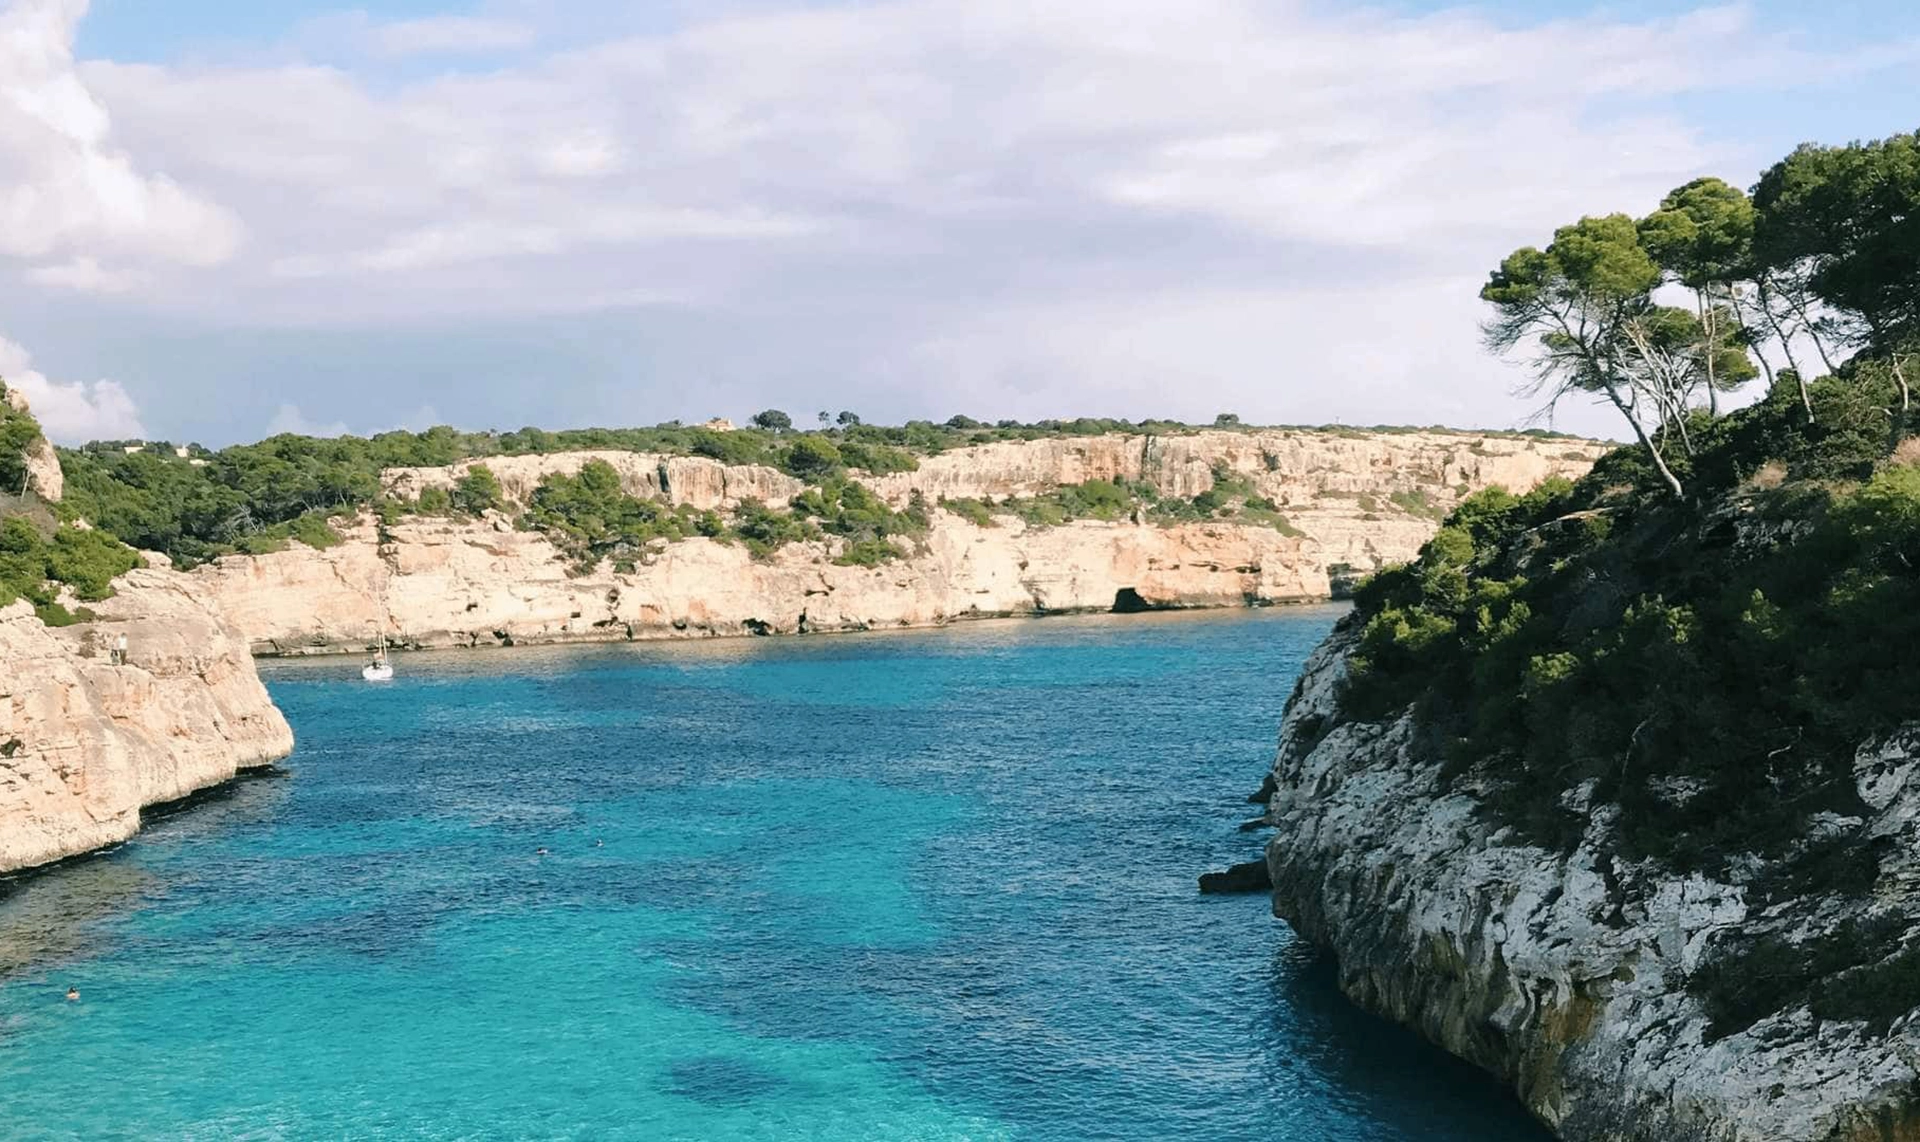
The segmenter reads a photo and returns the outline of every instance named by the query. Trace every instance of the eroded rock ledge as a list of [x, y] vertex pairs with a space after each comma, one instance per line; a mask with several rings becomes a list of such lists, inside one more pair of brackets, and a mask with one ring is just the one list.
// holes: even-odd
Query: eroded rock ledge
[[1868, 745], [1856, 761], [1860, 791], [1872, 817], [1831, 823], [1887, 846], [1877, 885], [1864, 896], [1809, 894], [1763, 906], [1743, 887], [1612, 856], [1613, 810], [1596, 807], [1582, 843], [1567, 855], [1521, 843], [1487, 811], [1473, 778], [1444, 785], [1439, 762], [1418, 744], [1410, 717], [1377, 725], [1341, 721], [1336, 698], [1354, 633], [1345, 623], [1312, 657], [1287, 708], [1267, 815], [1277, 831], [1266, 852], [1276, 914], [1337, 958], [1340, 988], [1359, 1005], [1415, 1028], [1437, 1044], [1505, 1078], [1528, 1107], [1563, 1138], [1585, 1142], [1891, 1142], [1920, 1138], [1920, 1030], [1913, 1015], [1896, 1015], [1889, 1026], [1816, 1019], [1802, 1003], [1715, 1039], [1704, 1006], [1686, 987], [1717, 935], [1826, 932], [1867, 916], [1910, 923], [1911, 886], [1920, 881], [1920, 733]]
[[[139, 829], [142, 807], [174, 801], [284, 756], [293, 749], [292, 731], [259, 680], [245, 640], [218, 614], [198, 580], [169, 570], [136, 570], [117, 580], [115, 597], [92, 605], [97, 620], [59, 629], [44, 626], [25, 602], [0, 609], [0, 873], [42, 864], [126, 840]], [[128, 664], [112, 664], [111, 652], [122, 635], [127, 639]]]

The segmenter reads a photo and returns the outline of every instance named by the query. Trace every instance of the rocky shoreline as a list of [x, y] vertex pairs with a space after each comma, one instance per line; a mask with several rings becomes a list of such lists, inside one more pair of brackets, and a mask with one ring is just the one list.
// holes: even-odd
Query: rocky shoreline
[[[293, 750], [293, 734], [256, 673], [246, 645], [192, 577], [161, 569], [142, 569], [120, 577], [114, 597], [94, 604], [95, 619], [67, 627], [48, 627], [22, 602], [0, 609], [0, 873], [44, 864], [124, 841], [138, 831], [146, 808], [172, 803], [230, 780], [242, 771], [270, 765]], [[121, 637], [128, 648], [124, 665], [113, 660]]]
[[1618, 810], [1596, 806], [1585, 836], [1570, 853], [1550, 852], [1523, 842], [1481, 808], [1488, 789], [1471, 779], [1442, 782], [1440, 762], [1420, 743], [1410, 716], [1376, 724], [1342, 720], [1336, 698], [1356, 632], [1344, 622], [1310, 660], [1288, 706], [1269, 789], [1267, 821], [1277, 830], [1265, 849], [1275, 914], [1337, 960], [1339, 986], [1357, 1005], [1416, 1029], [1429, 1040], [1503, 1078], [1541, 1121], [1572, 1142], [1901, 1142], [1920, 1138], [1920, 1022], [1897, 1018], [1890, 1027], [1815, 1019], [1802, 1004], [1730, 1034], [1711, 1035], [1709, 1014], [1688, 987], [1718, 935], [1825, 932], [1882, 913], [1920, 873], [1920, 732], [1863, 747], [1855, 768], [1870, 819], [1833, 823], [1886, 844], [1880, 892], [1860, 899], [1815, 893], [1772, 905], [1752, 900], [1744, 886], [1615, 856], [1609, 840]]

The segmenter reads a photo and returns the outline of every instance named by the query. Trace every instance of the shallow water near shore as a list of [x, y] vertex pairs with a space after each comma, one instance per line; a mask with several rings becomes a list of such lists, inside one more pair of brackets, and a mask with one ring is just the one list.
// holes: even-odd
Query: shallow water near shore
[[1546, 1137], [1489, 1078], [1344, 1003], [1325, 966], [1269, 915], [1265, 896], [1199, 897], [1196, 874], [1254, 856], [1265, 835], [1236, 832], [1272, 752], [1280, 712], [1303, 659], [1341, 612], [1325, 606], [1223, 614], [1002, 622], [887, 635], [400, 656], [396, 683], [368, 686], [348, 660], [264, 662], [263, 673], [300, 739], [284, 778], [240, 782], [107, 853], [0, 889], [0, 1137], [150, 1136], [747, 1139], [1231, 1139], [1539, 1142]]

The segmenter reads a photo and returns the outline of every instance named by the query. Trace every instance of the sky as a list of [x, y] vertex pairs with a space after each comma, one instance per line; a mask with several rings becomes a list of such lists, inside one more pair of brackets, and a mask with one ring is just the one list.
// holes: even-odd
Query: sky
[[[138, 437], [220, 445], [285, 431], [606, 426], [851, 409], [868, 420], [1098, 416], [1513, 427], [1535, 423], [1521, 368], [1482, 351], [1476, 289], [1503, 255], [1584, 214], [1651, 210], [1665, 191], [1703, 173], [1745, 185], [1799, 141], [1842, 142], [1920, 128], [1920, 24], [1903, 1], [1723, 4], [1258, 0], [719, 0], [616, 3], [605, 0], [390, 0], [347, 7], [321, 0], [0, 0], [0, 376], [24, 390], [57, 441]], [[1621, 436], [1606, 410], [1570, 404], [1554, 414], [1559, 428]]]

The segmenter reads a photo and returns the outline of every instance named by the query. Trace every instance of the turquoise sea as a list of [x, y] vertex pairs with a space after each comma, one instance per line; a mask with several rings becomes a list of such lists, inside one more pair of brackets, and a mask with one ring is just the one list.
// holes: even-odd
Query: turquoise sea
[[345, 660], [266, 663], [263, 672], [300, 738], [283, 777], [248, 780], [169, 816], [114, 852], [0, 884], [0, 1138], [1212, 1139], [1536, 1142], [1544, 1137], [1490, 1079], [1344, 1003], [1324, 966], [1269, 915], [1265, 897], [1199, 897], [1196, 874], [1255, 854], [1262, 835], [1239, 834], [1299, 665], [1339, 612], [1317, 607], [1204, 616], [1049, 619], [884, 635], [402, 656], [395, 684], [370, 687]]

